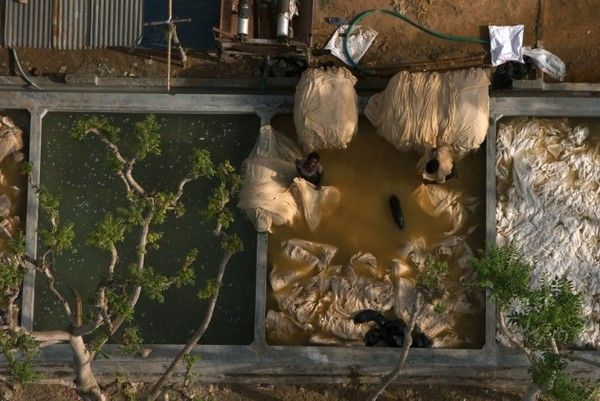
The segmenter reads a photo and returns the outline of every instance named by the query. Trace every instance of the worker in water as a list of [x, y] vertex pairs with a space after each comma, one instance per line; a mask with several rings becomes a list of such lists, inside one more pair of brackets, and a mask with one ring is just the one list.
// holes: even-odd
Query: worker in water
[[320, 157], [318, 153], [312, 152], [307, 156], [306, 160], [296, 160], [296, 168], [298, 177], [302, 178], [316, 186], [319, 190], [321, 187], [321, 182], [324, 170], [322, 165], [320, 163]]
[[417, 165], [417, 168], [425, 183], [434, 183], [441, 184], [445, 182], [446, 180], [457, 177], [457, 173], [453, 158], [452, 152], [450, 148], [446, 146], [443, 146], [439, 148], [427, 148], [424, 155], [419, 161]]

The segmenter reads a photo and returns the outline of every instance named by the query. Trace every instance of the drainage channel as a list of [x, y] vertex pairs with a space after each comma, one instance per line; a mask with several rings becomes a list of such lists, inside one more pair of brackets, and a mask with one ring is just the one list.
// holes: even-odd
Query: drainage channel
[[[265, 326], [268, 262], [267, 258], [268, 236], [260, 232], [256, 237], [256, 263], [253, 341], [246, 345], [199, 345], [194, 352], [202, 356], [202, 362], [196, 365], [195, 372], [200, 380], [216, 382], [259, 382], [263, 381], [332, 382], [349, 380], [370, 381], [387, 372], [398, 356], [388, 348], [354, 348], [323, 346], [271, 346], [266, 343]], [[5, 92], [0, 101], [0, 109], [28, 111], [29, 115], [29, 159], [35, 167], [43, 166], [42, 135], [46, 118], [53, 113], [141, 113], [206, 115], [256, 115], [261, 123], [268, 123], [275, 114], [292, 113], [294, 97], [266, 95], [166, 94], [90, 93], [26, 92]], [[414, 349], [411, 353], [405, 379], [414, 381], [443, 376], [450, 381], [512, 380], [521, 377], [526, 370], [526, 361], [515, 352], [497, 347], [495, 339], [495, 305], [487, 299], [485, 315], [485, 345], [480, 349]], [[500, 118], [514, 116], [549, 117], [600, 117], [600, 101], [587, 97], [548, 97], [522, 96], [491, 97], [490, 120], [486, 149], [486, 242], [495, 243], [496, 176], [495, 171], [496, 149], [496, 131]], [[117, 345], [106, 345], [107, 358], [95, 361], [95, 369], [99, 375], [112, 375], [116, 372], [126, 373], [132, 377], [148, 378], [160, 374], [181, 347], [176, 344], [147, 344], [153, 351], [146, 359], [129, 357], [120, 352]], [[29, 255], [35, 258], [37, 251], [38, 201], [33, 188], [41, 182], [40, 168], [34, 168], [31, 183], [28, 189], [26, 224], [26, 244]], [[53, 375], [71, 375], [72, 356], [68, 346], [59, 345], [43, 348], [38, 368]], [[24, 280], [21, 325], [29, 330], [34, 326], [35, 276], [29, 273]], [[597, 357], [598, 351], [575, 351], [582, 356]], [[576, 366], [583, 373], [588, 372], [586, 365]]]

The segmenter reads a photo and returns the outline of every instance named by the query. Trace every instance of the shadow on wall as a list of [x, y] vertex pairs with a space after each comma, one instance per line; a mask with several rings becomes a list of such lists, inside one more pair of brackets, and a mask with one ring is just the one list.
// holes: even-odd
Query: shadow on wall
[[[211, 28], [218, 25], [220, 4], [219, 0], [173, 0], [173, 19], [191, 18], [191, 22], [182, 22], [177, 24], [177, 33], [184, 48], [204, 51], [215, 49], [216, 45]], [[166, 25], [144, 27], [141, 46], [145, 48], [166, 48]], [[168, 17], [168, 1], [162, 0], [144, 0], [144, 22], [165, 21]]]

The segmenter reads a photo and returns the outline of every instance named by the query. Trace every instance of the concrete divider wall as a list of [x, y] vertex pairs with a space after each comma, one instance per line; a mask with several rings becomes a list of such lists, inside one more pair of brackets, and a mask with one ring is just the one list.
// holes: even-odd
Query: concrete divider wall
[[[200, 380], [215, 382], [307, 382], [370, 381], [387, 372], [398, 357], [398, 350], [387, 348], [359, 348], [300, 346], [269, 346], [265, 340], [265, 324], [267, 279], [267, 234], [257, 234], [255, 321], [255, 341], [249, 346], [231, 346], [199, 345], [195, 352], [202, 356], [201, 362], [196, 365], [195, 372]], [[293, 108], [293, 97], [288, 95], [162, 94], [6, 91], [0, 98], [0, 108], [25, 109], [31, 113], [29, 159], [35, 165], [28, 194], [26, 231], [27, 251], [31, 257], [36, 257], [37, 239], [38, 202], [32, 187], [39, 183], [43, 119], [46, 113], [55, 111], [74, 112], [206, 114], [237, 114], [256, 113], [265, 124], [277, 113], [291, 113]], [[486, 380], [512, 380], [525, 377], [527, 362], [516, 351], [499, 348], [495, 341], [495, 306], [489, 299], [486, 304], [486, 341], [483, 349], [416, 349], [411, 351], [409, 365], [403, 378], [413, 381], [425, 381], [433, 376], [438, 383], [441, 374], [449, 382], [465, 383], [469, 381], [482, 383]], [[486, 175], [486, 239], [490, 244], [495, 242], [496, 181], [495, 176], [496, 130], [499, 119], [506, 116], [600, 117], [600, 100], [595, 98], [563, 96], [500, 96], [491, 98], [491, 114], [486, 149], [487, 154]], [[95, 361], [94, 366], [100, 377], [112, 378], [115, 372], [127, 373], [128, 377], [149, 379], [161, 373], [181, 347], [180, 345], [150, 345], [152, 352], [148, 358], [133, 358], [122, 353], [116, 345], [107, 345], [105, 349], [110, 358]], [[57, 345], [43, 348], [39, 368], [53, 377], [70, 377], [72, 357], [68, 345]], [[29, 273], [24, 281], [21, 325], [27, 329], [33, 328], [34, 273]], [[586, 365], [573, 365], [580, 374], [593, 374]], [[577, 351], [584, 356], [600, 359], [600, 352]]]

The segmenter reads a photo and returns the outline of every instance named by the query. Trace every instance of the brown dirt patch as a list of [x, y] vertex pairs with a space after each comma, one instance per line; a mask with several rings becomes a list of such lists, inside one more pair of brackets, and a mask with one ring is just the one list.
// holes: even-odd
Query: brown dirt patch
[[[295, 385], [205, 385], [196, 387], [189, 393], [202, 397], [198, 399], [209, 401], [347, 401], [363, 401], [373, 388], [372, 386], [314, 385], [299, 386]], [[514, 401], [520, 400], [520, 388], [507, 388], [499, 390], [465, 386], [452, 386], [432, 384], [419, 386], [402, 386], [389, 388], [379, 399], [383, 401], [401, 400], [408, 401]], [[18, 393], [11, 401], [74, 401], [79, 399], [74, 390], [56, 386], [33, 385]], [[114, 401], [124, 401], [128, 398], [114, 392], [110, 398]], [[171, 395], [170, 400], [175, 401], [180, 399], [175, 395]]]

